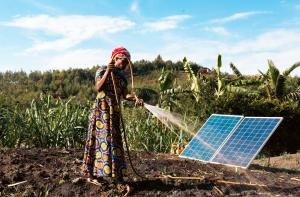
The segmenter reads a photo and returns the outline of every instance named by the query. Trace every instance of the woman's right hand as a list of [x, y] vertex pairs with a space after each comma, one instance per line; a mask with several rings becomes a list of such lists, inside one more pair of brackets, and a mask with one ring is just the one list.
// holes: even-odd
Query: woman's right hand
[[108, 70], [106, 71], [110, 73], [115, 66], [115, 61], [112, 59], [109, 63], [106, 70]]

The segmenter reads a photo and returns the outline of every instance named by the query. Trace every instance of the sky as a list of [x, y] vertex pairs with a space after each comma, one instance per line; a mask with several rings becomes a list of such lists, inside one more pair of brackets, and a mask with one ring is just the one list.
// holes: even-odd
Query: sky
[[[218, 54], [222, 55], [223, 64], [222, 71], [231, 73], [229, 63], [233, 62], [242, 74], [259, 74], [258, 70], [265, 72], [268, 68], [268, 59], [271, 59], [281, 72], [300, 60], [300, 0], [228, 0], [222, 1], [214, 0], [85, 0], [8, 0], [1, 1], [0, 12], [0, 72], [22, 70], [28, 72], [39, 70], [43, 71], [57, 69], [80, 68], [90, 68], [94, 65], [108, 64], [112, 49], [119, 46], [124, 46], [130, 51], [133, 61], [144, 59], [153, 60], [159, 53], [164, 60], [178, 61], [186, 57], [191, 61], [209, 68], [215, 68]], [[300, 76], [300, 67], [291, 74]]]

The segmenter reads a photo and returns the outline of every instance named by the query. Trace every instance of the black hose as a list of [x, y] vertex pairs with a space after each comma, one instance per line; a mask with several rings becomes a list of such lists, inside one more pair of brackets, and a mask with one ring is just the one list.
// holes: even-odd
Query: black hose
[[117, 103], [118, 106], [120, 110], [120, 118], [123, 130], [123, 133], [126, 147], [127, 151], [128, 159], [130, 163], [132, 169], [135, 174], [139, 177], [143, 179], [147, 179], [147, 178], [139, 174], [135, 168], [134, 168], [131, 157], [130, 153], [127, 139], [125, 126], [122, 114], [121, 107], [117, 92], [116, 88], [114, 75], [112, 71], [111, 74], [114, 90]]

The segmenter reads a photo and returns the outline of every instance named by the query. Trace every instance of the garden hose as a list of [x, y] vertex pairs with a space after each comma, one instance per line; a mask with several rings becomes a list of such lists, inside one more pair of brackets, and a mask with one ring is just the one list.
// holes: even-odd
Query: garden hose
[[249, 183], [238, 182], [230, 181], [221, 180], [217, 180], [216, 183], [223, 184], [239, 185], [252, 186], [264, 187], [268, 187], [267, 185], [263, 184]]
[[[128, 144], [127, 137], [126, 133], [125, 126], [122, 114], [121, 109], [120, 101], [118, 96], [116, 87], [115, 78], [113, 72], [111, 72], [111, 76], [113, 84], [115, 95], [116, 101], [120, 111], [120, 119], [122, 126], [124, 139], [127, 152], [128, 159], [132, 169], [136, 176], [140, 177], [142, 179], [189, 179], [204, 180], [204, 177], [201, 176], [197, 177], [175, 177], [171, 175], [165, 175], [157, 177], [147, 177], [140, 174], [137, 171], [134, 167], [132, 161]], [[136, 95], [135, 96], [137, 99]], [[133, 86], [133, 83], [132, 84]]]
[[[135, 175], [143, 179], [195, 179], [202, 180], [205, 178], [203, 177], [176, 177], [169, 175], [162, 176], [156, 177], [147, 177], [140, 174], [137, 171], [134, 167], [132, 161], [128, 144], [125, 126], [123, 117], [122, 115], [120, 101], [117, 92], [116, 84], [115, 79], [113, 72], [111, 72], [111, 76], [113, 84], [115, 95], [116, 101], [120, 111], [120, 120], [122, 125], [123, 133], [125, 144], [127, 150], [127, 154], [130, 165]], [[134, 89], [133, 76], [132, 63], [127, 57], [127, 61], [128, 59], [131, 75], [131, 86], [132, 92]], [[133, 91], [133, 93], [136, 99], [137, 97]], [[111, 57], [114, 58], [114, 57], [115, 56]]]
[[[125, 125], [122, 114], [120, 102], [117, 92], [117, 91], [114, 74], [111, 71], [111, 76], [113, 84], [115, 96], [118, 107], [120, 111], [120, 120], [122, 125], [123, 133], [125, 144], [127, 150], [127, 154], [130, 165], [133, 171], [136, 176], [142, 179], [157, 179], [164, 180], [168, 179], [187, 180], [198, 180], [200, 181], [205, 180], [205, 176], [197, 176], [193, 177], [187, 176], [180, 176], [164, 175], [156, 177], [148, 177], [144, 176], [137, 172], [133, 165], [131, 157], [126, 134]], [[251, 183], [246, 183], [229, 181], [221, 180], [216, 180], [215, 183], [218, 184], [226, 184], [239, 185], [256, 186], [263, 187], [267, 187], [266, 185]], [[127, 59], [129, 63], [131, 75], [131, 85], [132, 91], [134, 90], [133, 75], [132, 67], [132, 63], [127, 57]], [[138, 97], [133, 93], [136, 99]]]
[[120, 111], [120, 120], [122, 125], [124, 138], [125, 143], [127, 151], [128, 159], [132, 169], [135, 174], [139, 177], [143, 179], [147, 179], [147, 178], [139, 174], [135, 168], [133, 166], [131, 158], [129, 151], [129, 149], [126, 135], [125, 126], [121, 110], [121, 107], [117, 92], [115, 81], [114, 75], [112, 71], [111, 74], [111, 76], [113, 84], [115, 95], [116, 100], [118, 107]]
[[[116, 87], [115, 78], [113, 72], [111, 72], [111, 76], [113, 84], [115, 95], [116, 100], [118, 107], [120, 111], [120, 120], [122, 125], [123, 133], [125, 144], [127, 150], [127, 154], [130, 165], [132, 169], [136, 176], [137, 176], [143, 179], [147, 179], [147, 177], [145, 177], [138, 173], [136, 169], [133, 166], [133, 165], [130, 154], [129, 149], [125, 127], [125, 126], [122, 114], [121, 109], [120, 101], [118, 96]], [[134, 87], [133, 74], [132, 63], [130, 59], [126, 57], [129, 63], [130, 72], [131, 76], [131, 88], [133, 92]], [[118, 53], [113, 56], [112, 57], [113, 60], [115, 57]], [[136, 98], [137, 98], [135, 94], [133, 93], [135, 97]]]

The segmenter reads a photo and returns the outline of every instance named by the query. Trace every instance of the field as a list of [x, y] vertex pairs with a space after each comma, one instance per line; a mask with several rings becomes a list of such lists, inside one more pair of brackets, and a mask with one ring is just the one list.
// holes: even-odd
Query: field
[[[142, 61], [135, 63], [137, 70], [135, 74], [136, 95], [144, 99], [145, 103], [154, 105], [159, 109], [163, 109], [169, 113], [158, 111], [162, 114], [180, 114], [183, 126], [188, 125], [188, 132], [184, 132], [181, 127], [163, 125], [153, 113], [142, 107], [135, 107], [133, 103], [122, 101], [122, 114], [124, 118], [127, 139], [132, 153], [133, 163], [138, 172], [147, 175], [148, 179], [137, 178], [129, 167], [129, 176], [126, 181], [132, 188], [129, 196], [300, 196], [300, 154], [290, 154], [300, 150], [299, 126], [300, 112], [300, 78], [288, 76], [292, 71], [300, 66], [299, 62], [282, 72], [277, 69], [273, 62], [269, 59], [267, 72], [251, 76], [243, 75], [234, 65], [230, 64], [233, 74], [221, 73], [222, 62], [221, 55], [218, 55], [216, 67], [212, 71], [188, 62], [186, 58], [181, 62], [164, 62], [160, 57], [152, 62]], [[94, 86], [94, 74], [97, 68], [88, 69], [71, 69], [67, 71], [35, 72], [28, 74], [21, 72], [0, 74], [0, 196], [124, 196], [128, 189], [123, 185], [117, 185], [107, 182], [96, 185], [89, 182], [79, 173], [83, 151], [83, 147], [88, 125], [88, 119], [96, 94]], [[172, 153], [182, 149], [212, 113], [250, 116], [283, 117], [283, 121], [258, 155], [259, 160], [255, 160], [247, 170], [210, 164], [206, 164], [196, 161], [182, 159]], [[266, 155], [278, 157], [266, 158]], [[172, 179], [165, 177], [171, 175]]]
[[[279, 157], [270, 158], [270, 162], [266, 159], [255, 160], [248, 170], [227, 167], [219, 165], [206, 164], [196, 161], [182, 159], [174, 155], [161, 153], [157, 154], [146, 152], [133, 152], [132, 155], [134, 165], [140, 173], [155, 177], [162, 175], [183, 176], [192, 176], [203, 177], [203, 180], [187, 180], [179, 179], [175, 180], [171, 179], [159, 180], [152, 179], [144, 180], [136, 179], [130, 168], [128, 181], [133, 189], [130, 196], [236, 196], [300, 196], [300, 154], [285, 154]], [[123, 196], [126, 192], [126, 188], [120, 186], [116, 188], [112, 183], [103, 182], [101, 186], [92, 184], [86, 181], [80, 174], [80, 162], [82, 155], [82, 149], [23, 149], [1, 148], [0, 153], [0, 196]], [[27, 181], [15, 186], [9, 186], [10, 184], [22, 182]]]

